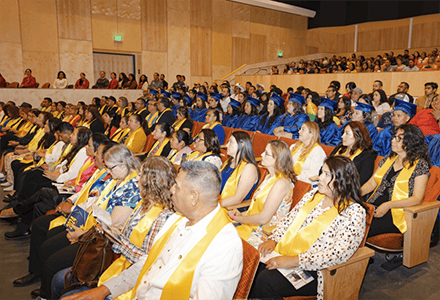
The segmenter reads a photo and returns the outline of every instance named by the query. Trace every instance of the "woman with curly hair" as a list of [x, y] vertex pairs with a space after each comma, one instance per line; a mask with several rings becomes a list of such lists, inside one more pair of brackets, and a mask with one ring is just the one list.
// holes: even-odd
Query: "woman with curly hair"
[[429, 176], [429, 169], [431, 164], [428, 152], [428, 147], [424, 141], [424, 136], [421, 130], [414, 125], [405, 124], [398, 127], [391, 140], [391, 153], [382, 159], [377, 170], [367, 183], [362, 186], [362, 196], [373, 192], [367, 202], [372, 203], [376, 208], [368, 236], [373, 236], [384, 233], [404, 233], [407, 229], [403, 208], [418, 205], [422, 202], [426, 189]]

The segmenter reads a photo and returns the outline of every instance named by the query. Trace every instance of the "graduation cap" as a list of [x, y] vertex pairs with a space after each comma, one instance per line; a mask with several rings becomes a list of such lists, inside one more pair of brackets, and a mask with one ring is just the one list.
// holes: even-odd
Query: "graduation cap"
[[304, 96], [294, 93], [289, 92], [290, 96], [289, 101], [294, 101], [301, 105], [301, 106], [305, 105], [305, 100]]
[[172, 93], [171, 97], [176, 99], [180, 99], [182, 96], [182, 94], [178, 92], [173, 92], [175, 93]]
[[197, 97], [198, 98], [199, 98], [206, 102], [207, 100], [207, 95], [201, 92], [198, 92]]
[[161, 96], [162, 95], [168, 98], [170, 97], [170, 93], [164, 90], [162, 90], [161, 92]]
[[364, 111], [362, 112], [370, 113], [375, 110], [374, 106], [367, 104], [359, 102], [356, 102], [356, 104], [354, 108], [355, 110]]
[[404, 112], [408, 114], [411, 118], [416, 114], [417, 110], [417, 105], [412, 103], [403, 101], [398, 99], [395, 99], [394, 110], [399, 110]]
[[185, 94], [183, 98], [183, 99], [187, 101], [190, 106], [192, 104], [192, 100], [190, 96], [189, 98], [189, 96]]
[[212, 92], [211, 94], [210, 92], [210, 98], [212, 98], [216, 100], [217, 101], [219, 101], [224, 97], [220, 94], [216, 93]]
[[318, 106], [321, 106], [329, 108], [333, 113], [337, 106], [337, 102], [324, 97], [321, 97], [321, 104]]
[[257, 108], [260, 104], [260, 100], [252, 97], [248, 96], [246, 101], [251, 104]]
[[232, 98], [228, 104], [229, 105], [238, 109], [240, 107], [241, 103], [238, 101], [233, 99]]
[[278, 107], [282, 107], [284, 104], [285, 100], [276, 93], [272, 93], [272, 95], [270, 99], [271, 100], [275, 102], [275, 103]]

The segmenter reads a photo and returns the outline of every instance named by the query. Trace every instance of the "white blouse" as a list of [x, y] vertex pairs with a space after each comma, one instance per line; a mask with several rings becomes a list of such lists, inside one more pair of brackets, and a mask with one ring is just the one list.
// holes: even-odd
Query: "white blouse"
[[55, 80], [53, 86], [51, 86], [55, 89], [62, 89], [67, 87], [68, 83], [67, 79], [65, 78], [61, 79], [57, 79]]
[[[310, 153], [307, 157], [302, 169], [301, 174], [297, 175], [297, 179], [311, 184], [313, 185], [314, 182], [308, 179], [312, 176], [319, 175], [319, 171], [321, 168], [324, 162], [327, 157], [324, 150], [321, 146], [316, 146]], [[304, 147], [296, 152], [292, 157], [293, 165], [294, 165], [303, 151]], [[290, 148], [291, 151], [296, 145], [293, 144]]]
[[[75, 156], [71, 165], [68, 171], [63, 173], [58, 177], [56, 181], [60, 183], [62, 183], [69, 180], [75, 179], [88, 156], [87, 157], [86, 150], [86, 146], [83, 147], [83, 148], [79, 150]], [[65, 159], [59, 166], [61, 166], [62, 170], [63, 168], [67, 162]]]

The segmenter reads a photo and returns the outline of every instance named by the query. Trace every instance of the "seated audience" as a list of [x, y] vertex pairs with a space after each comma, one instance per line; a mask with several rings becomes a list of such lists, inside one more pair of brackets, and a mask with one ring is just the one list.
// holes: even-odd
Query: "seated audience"
[[258, 114], [258, 107], [260, 106], [260, 102], [258, 99], [254, 98], [248, 96], [245, 102], [244, 107], [244, 114], [240, 116], [236, 123], [235, 128], [251, 131], [255, 130], [258, 126], [260, 118]]
[[217, 134], [211, 129], [202, 129], [198, 135], [197, 141], [196, 139], [195, 144], [195, 150], [190, 153], [187, 158], [188, 161], [205, 161], [213, 164], [220, 170], [222, 165], [222, 161], [220, 157], [220, 145]]
[[118, 143], [122, 143], [123, 144], [128, 137], [130, 132], [130, 128], [128, 126], [129, 117], [127, 116], [123, 117], [122, 117], [119, 123], [119, 127], [110, 137], [111, 140]]
[[368, 130], [371, 140], [373, 140], [377, 134], [377, 130], [376, 126], [372, 123], [372, 113], [376, 111], [375, 110], [374, 106], [360, 102], [356, 102], [353, 113], [352, 117], [352, 121], [355, 121], [360, 122], [364, 124]]
[[102, 116], [103, 120], [106, 127], [104, 133], [107, 137], [111, 137], [116, 131], [118, 129], [118, 125], [119, 119], [117, 114], [116, 111], [110, 110], [109, 110]]
[[318, 107], [317, 117], [316, 121], [319, 127], [320, 131], [321, 144], [332, 146], [336, 146], [340, 141], [338, 126], [334, 121], [334, 110], [337, 104], [335, 101], [329, 100], [323, 100]]
[[151, 148], [151, 149], [146, 156], [148, 157], [155, 156], [162, 156], [167, 157], [171, 150], [170, 139], [171, 141], [171, 127], [166, 123], [157, 123], [153, 132], [152, 133], [153, 137], [156, 141]]
[[80, 79], [77, 80], [74, 87], [76, 88], [74, 89], [88, 89], [89, 87], [89, 82], [86, 78], [86, 77], [85, 73], [80, 73]]
[[337, 102], [336, 117], [338, 117], [341, 125], [345, 124], [347, 122], [351, 121], [352, 117], [351, 103], [352, 103], [350, 98], [346, 97], [340, 97]]
[[258, 127], [254, 129], [262, 133], [267, 134], [273, 134], [274, 129], [276, 128], [278, 123], [281, 118], [282, 113], [284, 110], [284, 99], [274, 92], [273, 92], [268, 102], [267, 108], [267, 112], [261, 118]]
[[57, 75], [57, 79], [54, 81], [53, 88], [56, 89], [63, 89], [67, 87], [68, 85], [68, 81], [67, 81], [65, 73], [63, 71], [59, 71]]
[[402, 208], [419, 205], [423, 200], [429, 176], [429, 169], [431, 165], [427, 147], [424, 141], [424, 137], [422, 131], [414, 125], [404, 124], [397, 127], [391, 139], [391, 153], [382, 159], [374, 175], [362, 187], [362, 196], [374, 192], [367, 201], [377, 207], [376, 208], [368, 236], [373, 236], [384, 233], [404, 233], [407, 229], [404, 212]]
[[[211, 109], [213, 108], [209, 109], [208, 108], [205, 119], [206, 124], [201, 128], [204, 129], [212, 129], [217, 135], [220, 145], [223, 145], [224, 143], [225, 132], [223, 127], [220, 121], [220, 112], [216, 109]], [[197, 138], [196, 136], [195, 141]]]
[[176, 119], [172, 126], [172, 127], [174, 131], [183, 130], [188, 133], [190, 133], [193, 126], [193, 123], [189, 115], [188, 109], [185, 107], [180, 106], [177, 110]]
[[277, 140], [272, 140], [267, 145], [265, 151], [262, 155], [262, 165], [268, 169], [268, 174], [258, 188], [254, 195], [249, 208], [247, 212], [241, 213], [236, 209], [229, 211], [228, 213], [231, 219], [239, 223], [237, 230], [241, 238], [248, 241], [252, 245], [262, 237], [263, 233], [263, 226], [273, 226], [289, 212], [291, 204], [291, 199], [294, 185], [296, 178], [292, 168], [292, 161], [289, 149], [285, 142]]
[[309, 120], [308, 115], [304, 113], [302, 107], [305, 105], [304, 96], [293, 93], [289, 93], [289, 101], [287, 104], [287, 113], [283, 114], [281, 118], [277, 128], [274, 129], [274, 135], [294, 139], [298, 139], [299, 132], [301, 127], [303, 123]]
[[83, 124], [81, 126], [88, 128], [94, 133], [95, 132], [99, 132], [104, 133], [105, 129], [104, 124], [104, 122], [101, 115], [98, 110], [95, 106], [89, 106], [86, 111], [85, 114], [85, 120]]
[[315, 185], [314, 181], [316, 181], [315, 176], [317, 177], [324, 161], [326, 158], [325, 152], [320, 145], [320, 139], [319, 126], [314, 121], [305, 121], [303, 124], [299, 132], [299, 137], [298, 141], [290, 147], [294, 172], [298, 180], [300, 180]]
[[424, 95], [417, 98], [416, 103], [418, 107], [425, 108], [431, 108], [431, 102], [432, 102], [434, 98], [438, 96], [437, 92], [438, 86], [438, 84], [434, 82], [426, 82], [424, 86]]
[[133, 154], [137, 154], [143, 151], [146, 143], [147, 137], [143, 126], [145, 122], [139, 114], [134, 114], [129, 117], [127, 125], [130, 130], [130, 132], [127, 138], [124, 143]]
[[122, 89], [136, 89], [137, 87], [137, 83], [135, 79], [135, 75], [131, 73], [128, 76], [128, 81], [126, 81], [122, 87]]
[[383, 90], [379, 89], [380, 90], [375, 90], [373, 93], [373, 101], [372, 103], [375, 108], [377, 114], [380, 115], [381, 115], [391, 110], [391, 108], [388, 102], [387, 96]]
[[221, 169], [222, 183], [220, 203], [222, 207], [226, 207], [238, 204], [245, 200], [249, 199], [259, 180], [259, 172], [255, 158], [251, 139], [248, 133], [240, 131], [237, 131], [232, 133], [226, 146], [229, 158], [223, 165]]
[[103, 71], [100, 72], [100, 76], [97, 80], [96, 83], [92, 88], [102, 89], [106, 89], [109, 85], [109, 80], [105, 77], [106, 75], [107, 74]]
[[123, 87], [128, 81], [129, 80], [126, 74], [122, 72], [122, 73], [119, 74], [118, 87], [118, 89], [122, 89]]
[[318, 107], [321, 103], [321, 98], [318, 93], [309, 91], [306, 95], [305, 97], [306, 107], [306, 112], [309, 117], [311, 121], [314, 121], [317, 115], [318, 109]]
[[111, 75], [111, 79], [107, 87], [105, 88], [108, 89], [117, 89], [118, 87], [118, 83], [117, 76], [115, 72], [112, 72]]
[[222, 122], [223, 126], [235, 128], [236, 124], [238, 120], [241, 116], [239, 111], [241, 104], [238, 100], [231, 99], [230, 100], [227, 107], [227, 111], [225, 115], [223, 117]]
[[32, 76], [32, 70], [30, 69], [26, 69], [25, 72], [25, 76], [22, 81], [19, 87], [22, 88], [37, 88], [36, 81], [35, 77]]
[[[262, 258], [250, 292], [249, 298], [262, 298], [279, 299], [290, 296], [310, 296], [317, 295], [319, 299], [324, 299], [323, 279], [321, 270], [347, 261], [357, 250], [365, 235], [366, 219], [366, 208], [362, 201], [358, 174], [354, 165], [347, 157], [335, 156], [327, 159], [323, 166], [323, 171], [320, 176], [318, 188], [306, 194], [303, 198], [289, 213], [286, 217], [278, 222], [276, 228], [265, 242], [262, 238], [257, 244]], [[294, 288], [292, 284], [277, 269], [293, 269], [297, 267], [306, 271], [315, 279], [299, 289]]]
[[168, 155], [168, 159], [175, 165], [180, 165], [186, 158], [192, 150], [189, 146], [190, 142], [190, 137], [189, 133], [181, 129], [173, 132], [172, 137], [170, 141], [171, 150]]

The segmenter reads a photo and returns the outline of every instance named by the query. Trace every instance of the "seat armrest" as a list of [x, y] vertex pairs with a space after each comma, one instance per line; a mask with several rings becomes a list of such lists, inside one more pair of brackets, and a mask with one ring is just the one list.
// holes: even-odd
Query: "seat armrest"
[[342, 267], [348, 266], [368, 258], [374, 255], [375, 251], [367, 247], [360, 247], [355, 253], [347, 262], [333, 266], [327, 268], [326, 270], [332, 271]]
[[421, 204], [420, 205], [403, 208], [405, 212], [408, 212], [413, 214], [422, 212], [440, 207], [440, 201], [434, 201], [432, 202], [424, 202]]

